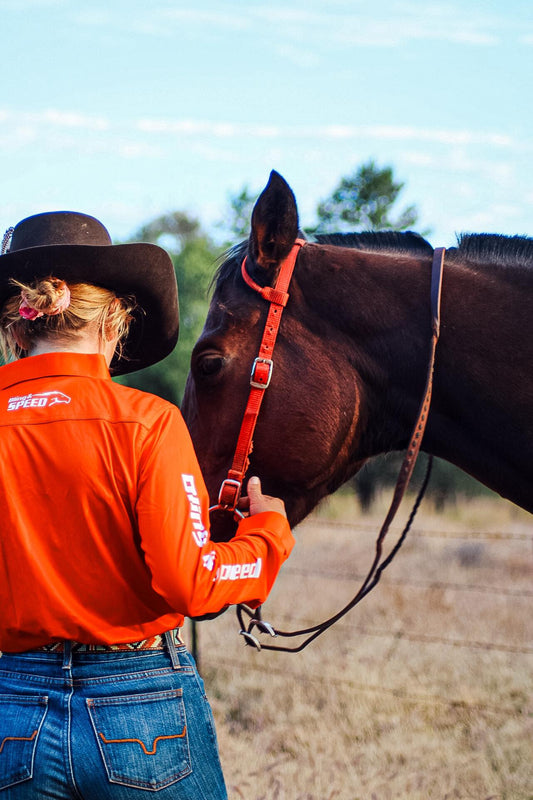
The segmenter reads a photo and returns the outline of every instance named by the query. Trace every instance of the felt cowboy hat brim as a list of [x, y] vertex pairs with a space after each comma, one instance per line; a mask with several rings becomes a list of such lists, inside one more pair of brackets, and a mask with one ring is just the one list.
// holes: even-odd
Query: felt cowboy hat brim
[[119, 361], [116, 356], [110, 366], [114, 375], [129, 373], [155, 364], [171, 353], [177, 343], [179, 328], [178, 293], [174, 267], [167, 252], [152, 243], [138, 243], [113, 245], [105, 227], [93, 217], [73, 212], [51, 212], [30, 217], [18, 224], [13, 230], [9, 250], [0, 257], [0, 308], [9, 297], [17, 294], [17, 288], [10, 283], [11, 278], [26, 283], [52, 275], [69, 283], [91, 283], [111, 290], [120, 295], [134, 295], [139, 308], [134, 314], [129, 333], [124, 345], [124, 355]]

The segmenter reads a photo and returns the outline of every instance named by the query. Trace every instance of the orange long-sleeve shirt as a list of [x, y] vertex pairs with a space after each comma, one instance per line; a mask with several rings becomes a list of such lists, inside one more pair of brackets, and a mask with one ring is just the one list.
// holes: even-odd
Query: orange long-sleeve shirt
[[187, 429], [177, 408], [157, 397], [112, 382], [102, 356], [68, 353], [54, 353], [31, 357], [0, 367], [0, 650], [20, 652], [60, 639], [109, 644], [137, 641], [183, 624], [183, 617], [218, 612], [225, 604], [263, 602], [294, 543], [287, 521], [281, 514], [266, 512], [241, 521], [235, 538], [227, 543], [211, 543], [208, 531], [208, 497]]

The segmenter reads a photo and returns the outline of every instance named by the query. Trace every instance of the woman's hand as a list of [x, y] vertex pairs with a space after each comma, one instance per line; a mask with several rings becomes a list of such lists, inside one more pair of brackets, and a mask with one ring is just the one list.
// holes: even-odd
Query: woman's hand
[[239, 510], [244, 511], [248, 511], [250, 516], [263, 512], [272, 511], [279, 513], [286, 517], [284, 501], [279, 498], [262, 494], [260, 479], [255, 475], [249, 479], [247, 486], [248, 496], [242, 497], [239, 503]]

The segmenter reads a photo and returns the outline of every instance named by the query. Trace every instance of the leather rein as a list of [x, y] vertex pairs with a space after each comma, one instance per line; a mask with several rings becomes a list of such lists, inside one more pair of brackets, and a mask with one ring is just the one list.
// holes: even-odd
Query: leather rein
[[[246, 644], [262, 649], [290, 652], [299, 652], [347, 613], [365, 597], [378, 582], [384, 569], [390, 564], [406, 537], [429, 482], [432, 460], [429, 455], [426, 473], [407, 523], [388, 555], [383, 558], [383, 546], [385, 538], [409, 484], [420, 449], [427, 422], [432, 393], [435, 356], [440, 330], [440, 304], [445, 248], [436, 248], [433, 254], [430, 297], [431, 311], [431, 339], [425, 387], [414, 428], [400, 470], [390, 506], [376, 541], [374, 560], [361, 586], [353, 598], [338, 612], [323, 622], [304, 629], [293, 631], [280, 631], [261, 618], [261, 607], [253, 610], [242, 604], [237, 606], [237, 615]], [[273, 353], [283, 311], [289, 299], [288, 290], [299, 250], [307, 243], [302, 239], [297, 239], [287, 257], [281, 262], [275, 287], [263, 287], [254, 282], [246, 270], [246, 256], [242, 262], [241, 271], [244, 281], [270, 304], [258, 355], [253, 362], [250, 379], [250, 391], [232, 463], [227, 477], [222, 483], [217, 504], [210, 509], [226, 511], [238, 518], [244, 516], [237, 508], [253, 445], [253, 436], [264, 394], [270, 383], [273, 369]], [[273, 637], [308, 636], [300, 645], [293, 647], [261, 643], [253, 633], [254, 628]], [[246, 626], [243, 615], [250, 617]]]

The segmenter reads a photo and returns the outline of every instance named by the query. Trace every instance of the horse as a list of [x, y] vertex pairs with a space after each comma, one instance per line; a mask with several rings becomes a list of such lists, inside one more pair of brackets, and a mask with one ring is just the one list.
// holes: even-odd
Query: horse
[[[382, 232], [316, 236], [299, 249], [273, 357], [272, 375], [257, 422], [248, 473], [261, 476], [264, 492], [283, 498], [290, 524], [295, 526], [324, 498], [346, 482], [374, 455], [406, 449], [425, 385], [431, 324], [429, 300], [433, 247], [416, 232]], [[440, 335], [434, 366], [432, 398], [421, 450], [450, 462], [514, 503], [533, 513], [533, 313], [533, 239], [519, 236], [461, 234], [444, 257]], [[182, 407], [213, 504], [231, 463], [250, 387], [250, 373], [262, 336], [269, 304], [242, 278], [241, 263], [246, 256], [246, 275], [260, 287], [274, 286], [281, 265], [300, 235], [295, 195], [283, 177], [273, 171], [252, 212], [250, 239], [233, 247], [218, 269], [204, 329], [193, 350]], [[222, 539], [229, 535], [222, 523], [215, 535]]]

